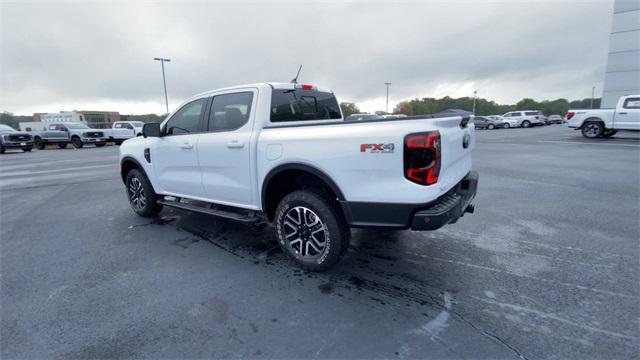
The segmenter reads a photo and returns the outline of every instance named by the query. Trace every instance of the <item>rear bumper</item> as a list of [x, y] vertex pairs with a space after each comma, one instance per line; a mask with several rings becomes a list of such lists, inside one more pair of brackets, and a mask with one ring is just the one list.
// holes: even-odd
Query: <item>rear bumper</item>
[[474, 212], [471, 203], [476, 194], [479, 176], [477, 172], [471, 171], [448, 193], [429, 203], [419, 204], [373, 203], [340, 201], [341, 206], [347, 222], [351, 227], [370, 228], [385, 228], [423, 230], [435, 230], [447, 224], [456, 222], [466, 212]]

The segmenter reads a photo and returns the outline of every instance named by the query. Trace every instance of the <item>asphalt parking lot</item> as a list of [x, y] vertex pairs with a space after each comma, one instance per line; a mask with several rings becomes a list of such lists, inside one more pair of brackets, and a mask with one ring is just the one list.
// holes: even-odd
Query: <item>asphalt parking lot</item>
[[9, 153], [0, 157], [1, 358], [144, 358], [484, 358], [517, 359], [560, 358], [637, 358], [640, 335], [640, 249], [639, 238], [640, 136], [621, 133], [610, 139], [590, 141], [560, 124], [541, 128], [478, 131], [475, 168], [481, 174], [475, 213], [436, 232], [354, 230], [351, 249], [341, 263], [326, 273], [305, 273], [284, 258], [269, 228], [262, 230], [203, 215], [165, 208], [156, 220], [139, 218], [130, 210], [118, 172], [117, 147], [35, 151], [31, 153]]

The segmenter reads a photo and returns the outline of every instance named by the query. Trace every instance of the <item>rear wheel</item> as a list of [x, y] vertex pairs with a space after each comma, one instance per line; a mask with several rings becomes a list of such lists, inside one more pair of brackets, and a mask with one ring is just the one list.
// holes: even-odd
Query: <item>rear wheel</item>
[[151, 217], [157, 215], [162, 209], [162, 205], [158, 204], [157, 201], [159, 197], [155, 192], [150, 182], [144, 173], [136, 168], [127, 173], [126, 181], [127, 195], [130, 204], [134, 212], [140, 216], [145, 217]]
[[30, 152], [32, 151], [32, 147], [24, 147], [26, 148], [22, 148], [23, 152]]
[[607, 130], [603, 133], [603, 137], [608, 138], [616, 134], [617, 132], [617, 130]]
[[41, 150], [45, 149], [45, 144], [43, 140], [39, 137], [37, 137], [34, 139], [34, 143], [37, 149]]
[[496, 127], [492, 124], [490, 124], [486, 127], [490, 130], [492, 130]]
[[0, 154], [4, 154], [5, 152], [5, 150], [4, 145], [3, 147], [0, 143]]
[[66, 148], [68, 144], [66, 143], [60, 143], [62, 144], [57, 144], [58, 147], [62, 149], [65, 149]]
[[350, 231], [335, 201], [330, 200], [329, 196], [319, 191], [307, 190], [299, 190], [289, 194], [282, 199], [276, 210], [276, 233], [280, 246], [287, 255], [304, 268], [311, 271], [325, 271], [335, 264], [347, 251], [350, 239]]
[[115, 145], [119, 145], [118, 146], [122, 144], [122, 140], [114, 140]]
[[527, 128], [530, 127], [530, 122], [528, 120], [524, 120], [526, 121], [523, 121], [521, 125], [523, 128]]
[[72, 145], [77, 149], [81, 148], [83, 147], [83, 143], [81, 139], [80, 138], [76, 136], [77, 137], [73, 137], [71, 141]]
[[102, 142], [103, 143], [95, 143], [96, 148], [97, 147], [101, 147], [105, 146], [106, 143]]
[[581, 131], [583, 136], [586, 138], [592, 139], [597, 138], [603, 135], [604, 131], [604, 127], [602, 123], [600, 122], [595, 121], [591, 121], [584, 124]]

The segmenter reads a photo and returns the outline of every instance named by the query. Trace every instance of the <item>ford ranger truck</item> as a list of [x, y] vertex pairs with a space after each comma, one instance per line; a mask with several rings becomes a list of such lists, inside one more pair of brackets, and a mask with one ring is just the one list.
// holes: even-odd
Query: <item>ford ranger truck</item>
[[620, 97], [615, 109], [573, 109], [568, 111], [566, 117], [568, 127], [581, 131], [582, 135], [586, 138], [592, 139], [602, 137], [610, 137], [616, 134], [618, 130], [627, 130], [636, 131], [640, 130], [640, 95], [629, 95]]
[[388, 119], [345, 121], [333, 91], [319, 87], [292, 83], [265, 83], [226, 88], [203, 93], [190, 98], [161, 123], [144, 124], [143, 136], [128, 140], [119, 147], [121, 176], [132, 211], [143, 217], [154, 216], [166, 206], [252, 223], [266, 220], [273, 223], [278, 241], [284, 252], [304, 268], [314, 271], [326, 270], [338, 261], [348, 249], [351, 227], [424, 230], [434, 230], [456, 221], [466, 212], [473, 212], [472, 201], [476, 193], [478, 174], [472, 170], [472, 154], [475, 144], [474, 127], [468, 116], [452, 113]]

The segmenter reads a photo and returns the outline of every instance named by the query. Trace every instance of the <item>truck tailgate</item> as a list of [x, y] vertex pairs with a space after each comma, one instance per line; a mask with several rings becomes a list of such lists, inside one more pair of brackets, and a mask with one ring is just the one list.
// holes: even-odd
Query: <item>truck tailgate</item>
[[[455, 186], [471, 169], [471, 154], [475, 145], [473, 125], [460, 126], [464, 117], [457, 116], [434, 118], [430, 116], [388, 120], [353, 122], [344, 122], [305, 126], [284, 126], [266, 127], [261, 131], [258, 144], [258, 154], [266, 157], [258, 160], [258, 174], [265, 174], [278, 165], [288, 163], [299, 163], [311, 166], [323, 172], [334, 181], [344, 194], [346, 200], [355, 201], [398, 203], [423, 203], [431, 201], [442, 195]], [[439, 131], [441, 141], [441, 167], [438, 182], [432, 185], [419, 185], [407, 179], [404, 172], [404, 143], [406, 135], [431, 131]]]

